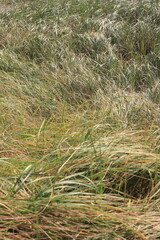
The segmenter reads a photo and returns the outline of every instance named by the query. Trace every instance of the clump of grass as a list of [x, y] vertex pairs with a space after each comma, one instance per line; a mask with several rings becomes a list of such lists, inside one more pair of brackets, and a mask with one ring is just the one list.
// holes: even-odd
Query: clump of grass
[[155, 1], [130, 1], [126, 0], [119, 2], [113, 0], [77, 1], [73, 0], [63, 1], [5, 1], [1, 0], [0, 5], [4, 7], [0, 14], [0, 119], [0, 160], [2, 168], [0, 175], [0, 194], [3, 201], [0, 206], [1, 222], [0, 239], [7, 239], [86, 239], [154, 239], [159, 237], [159, 183], [160, 177], [159, 154], [159, 124], [160, 120], [159, 111], [159, 68], [160, 64], [159, 57], [160, 48], [159, 35], [159, 3]]

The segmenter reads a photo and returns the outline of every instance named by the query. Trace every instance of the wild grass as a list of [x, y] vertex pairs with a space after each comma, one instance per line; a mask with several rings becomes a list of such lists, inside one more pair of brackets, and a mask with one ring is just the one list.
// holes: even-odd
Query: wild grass
[[160, 65], [160, 9], [159, 1], [144, 0], [140, 1], [93, 0], [85, 1], [81, 0], [37, 1], [0, 0], [0, 7], [0, 149], [0, 161], [1, 165], [0, 178], [0, 239], [35, 239], [40, 240], [57, 239], [100, 239], [158, 239], [160, 235], [159, 221], [160, 193], [159, 187], [160, 175], [159, 159], [160, 155], [160, 115], [159, 111], [160, 97], [159, 91]]

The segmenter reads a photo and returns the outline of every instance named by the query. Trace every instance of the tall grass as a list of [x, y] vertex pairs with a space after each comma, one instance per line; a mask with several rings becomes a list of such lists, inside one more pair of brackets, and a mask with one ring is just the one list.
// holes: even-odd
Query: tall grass
[[0, 206], [1, 222], [0, 239], [92, 239], [155, 239], [159, 237], [159, 199], [160, 195], [159, 186], [160, 174], [159, 157], [160, 151], [159, 128], [160, 119], [159, 112], [160, 96], [159, 92], [160, 64], [160, 36], [159, 32], [160, 14], [158, 1], [120, 1], [113, 0], [105, 1], [101, 0], [87, 1], [79, 0], [53, 1], [24, 1], [7, 1], [0, 0], [0, 8], [0, 83], [0, 161], [1, 165], [0, 180], [0, 191], [1, 201]]

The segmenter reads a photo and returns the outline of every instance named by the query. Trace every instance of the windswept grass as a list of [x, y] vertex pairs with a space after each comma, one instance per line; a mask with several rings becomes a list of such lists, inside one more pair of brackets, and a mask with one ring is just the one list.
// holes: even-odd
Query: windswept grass
[[159, 163], [160, 151], [160, 115], [159, 111], [160, 97], [159, 90], [160, 70], [160, 8], [159, 1], [144, 0], [140, 1], [92, 0], [42, 1], [22, 1], [0, 0], [0, 7], [0, 149], [0, 161], [1, 165], [0, 180], [0, 213], [1, 217], [0, 226], [0, 239], [18, 239], [57, 240], [78, 239], [113, 240], [126, 239], [156, 239], [160, 237], [159, 217], [160, 199], [160, 167]]

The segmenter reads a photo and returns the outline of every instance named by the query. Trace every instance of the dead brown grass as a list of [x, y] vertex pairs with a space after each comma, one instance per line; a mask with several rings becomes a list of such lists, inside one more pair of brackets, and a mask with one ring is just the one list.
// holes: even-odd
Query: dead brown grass
[[[18, 213], [16, 210], [16, 202], [14, 201], [2, 204], [3, 212], [1, 208], [0, 233], [0, 239], [5, 240], [26, 240], [41, 239], [46, 240], [50, 239], [55, 240], [61, 239], [69, 240], [78, 239], [76, 240], [85, 239], [107, 239], [115, 239], [113, 240], [124, 239], [147, 240], [158, 239], [160, 232], [160, 217], [157, 211], [142, 211], [143, 203], [128, 203], [123, 200], [125, 199], [109, 194], [98, 197], [93, 196], [88, 198], [81, 196], [77, 196], [78, 202], [76, 199], [69, 205], [58, 203], [52, 203], [48, 206], [44, 206], [33, 214], [25, 212]], [[9, 205], [15, 205], [14, 209], [9, 209]], [[24, 211], [24, 201], [21, 207]]]

